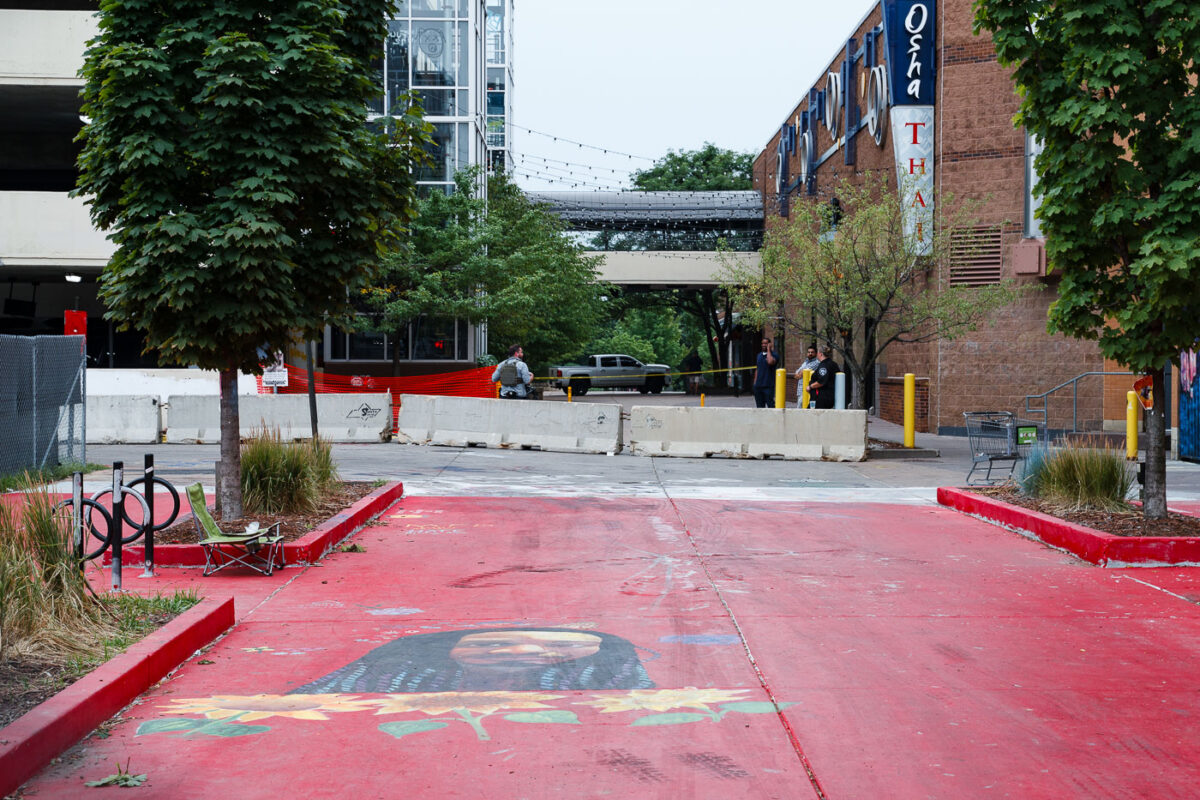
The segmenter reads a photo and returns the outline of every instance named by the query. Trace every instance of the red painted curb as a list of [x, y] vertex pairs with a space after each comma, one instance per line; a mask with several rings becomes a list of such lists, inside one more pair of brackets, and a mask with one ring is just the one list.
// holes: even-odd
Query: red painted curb
[[197, 650], [208, 644], [234, 624], [234, 598], [225, 597], [206, 599], [68, 687], [0, 730], [0, 796], [7, 796], [51, 761], [164, 677]]
[[982, 495], [956, 488], [940, 487], [936, 493], [940, 504], [1029, 532], [1045, 543], [1068, 551], [1084, 560], [1102, 567], [1200, 565], [1200, 537], [1126, 537], [1109, 534], [1069, 522], [1038, 512], [1007, 504]]
[[[382, 487], [365, 496], [344, 511], [337, 514], [299, 539], [285, 544], [283, 548], [285, 563], [289, 565], [314, 563], [335, 545], [371, 518], [380, 513], [403, 495], [403, 482], [397, 482]], [[155, 567], [202, 567], [205, 563], [203, 550], [196, 544], [156, 544], [154, 549]], [[144, 548], [139, 545], [123, 547], [123, 566], [139, 566], [143, 564]], [[106, 566], [111, 560], [111, 553], [104, 555]]]
[[334, 516], [296, 541], [284, 545], [285, 563], [314, 563], [335, 545], [373, 517], [381, 513], [404, 494], [402, 481], [382, 487], [362, 498], [346, 510]]

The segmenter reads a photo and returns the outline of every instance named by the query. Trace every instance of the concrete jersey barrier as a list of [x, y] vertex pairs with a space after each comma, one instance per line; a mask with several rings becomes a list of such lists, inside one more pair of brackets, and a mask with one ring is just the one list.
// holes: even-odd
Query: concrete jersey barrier
[[132, 444], [155, 443], [159, 442], [162, 429], [162, 418], [159, 398], [155, 395], [89, 395], [86, 399], [86, 443], [91, 444], [127, 443]]
[[767, 409], [635, 406], [630, 411], [630, 433], [631, 451], [636, 455], [693, 457], [724, 456], [744, 458], [778, 457], [790, 460], [862, 461], [867, 449], [867, 413], [860, 410]]
[[477, 445], [508, 448], [536, 448], [548, 451], [583, 453], [616, 453], [621, 449], [622, 433], [621, 408], [618, 404], [567, 403], [525, 400], [507, 400], [402, 394], [397, 429], [397, 440], [402, 443], [465, 446]]
[[[318, 394], [316, 398], [319, 433], [324, 440], [335, 442], [371, 442], [386, 441], [391, 437], [392, 419], [391, 394], [348, 394]], [[284, 439], [311, 439], [311, 428], [308, 396], [299, 394], [239, 396], [240, 436], [248, 437], [263, 429], [278, 429]], [[218, 442], [220, 437], [219, 398], [215, 396], [189, 395], [171, 395], [166, 410], [166, 441], [172, 443]]]

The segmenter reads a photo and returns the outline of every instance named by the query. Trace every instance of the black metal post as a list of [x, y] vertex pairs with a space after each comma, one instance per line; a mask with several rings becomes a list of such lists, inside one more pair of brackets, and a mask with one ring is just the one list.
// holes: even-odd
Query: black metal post
[[314, 446], [319, 438], [315, 381], [315, 362], [313, 342], [309, 339], [306, 343], [306, 366], [311, 429]]
[[142, 577], [154, 577], [154, 535], [155, 531], [154, 476], [154, 459], [152, 454], [144, 454], [144, 482], [145, 496], [148, 508], [147, 517], [143, 522], [144, 548], [144, 569]]
[[123, 481], [123, 462], [115, 461], [113, 465], [113, 491], [112, 524], [109, 531], [109, 541], [112, 551], [112, 587], [114, 591], [121, 591], [122, 585], [122, 547], [124, 508]]
[[72, 482], [72, 533], [74, 550], [81, 569], [83, 568], [84, 546], [83, 493], [83, 472], [77, 471], [73, 473]]

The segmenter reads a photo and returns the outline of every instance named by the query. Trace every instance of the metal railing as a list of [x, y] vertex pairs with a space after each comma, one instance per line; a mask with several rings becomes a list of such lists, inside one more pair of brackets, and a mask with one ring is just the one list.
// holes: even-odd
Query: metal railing
[[[1083, 373], [1042, 393], [1025, 397], [1025, 414], [1040, 414], [1043, 423], [1048, 427], [1049, 396], [1070, 386], [1072, 391], [1072, 420], [1071, 433], [1079, 432], [1078, 419], [1078, 401], [1079, 397], [1078, 384], [1081, 379], [1092, 376], [1131, 376], [1135, 373], [1129, 372], [1092, 371]], [[1031, 401], [1042, 400], [1041, 406], [1037, 408], [1031, 406]]]

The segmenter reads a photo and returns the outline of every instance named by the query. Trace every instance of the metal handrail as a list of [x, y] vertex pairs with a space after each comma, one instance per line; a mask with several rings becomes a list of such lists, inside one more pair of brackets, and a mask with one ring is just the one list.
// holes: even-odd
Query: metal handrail
[[[1072, 433], [1078, 432], [1078, 381], [1083, 378], [1096, 375], [1107, 376], [1131, 376], [1136, 373], [1128, 372], [1092, 371], [1083, 373], [1040, 394], [1025, 396], [1025, 414], [1041, 414], [1043, 423], [1048, 426], [1048, 405], [1047, 400], [1048, 396], [1068, 386], [1073, 386], [1073, 404]], [[1041, 398], [1043, 402], [1041, 408], [1032, 408], [1029, 401]]]

